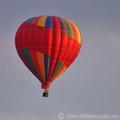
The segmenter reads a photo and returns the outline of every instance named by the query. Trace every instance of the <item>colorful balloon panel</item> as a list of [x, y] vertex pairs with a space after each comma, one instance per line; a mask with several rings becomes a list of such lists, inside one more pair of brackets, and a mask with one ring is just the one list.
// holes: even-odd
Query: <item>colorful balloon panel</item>
[[47, 83], [51, 83], [58, 77], [70, 66], [77, 56], [80, 50], [81, 46], [81, 36], [79, 31], [76, 25], [69, 20], [54, 16], [37, 16], [39, 17], [34, 17], [27, 20], [18, 28], [15, 39], [15, 43], [17, 51], [20, 57], [24, 63], [33, 74], [38, 78], [40, 82], [44, 83], [44, 87], [46, 83], [46, 87], [47, 87]]

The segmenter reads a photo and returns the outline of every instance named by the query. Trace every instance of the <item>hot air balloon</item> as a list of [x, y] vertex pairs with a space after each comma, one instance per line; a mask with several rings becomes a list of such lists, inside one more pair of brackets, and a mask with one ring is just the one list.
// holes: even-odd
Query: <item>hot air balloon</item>
[[48, 90], [53, 82], [54, 81], [71, 65], [77, 56], [80, 51], [81, 45], [81, 35], [76, 25], [72, 22], [70, 20], [55, 16], [50, 16], [44, 15], [42, 16], [32, 17], [21, 24], [16, 33], [15, 40], [15, 45], [19, 56], [28, 69], [36, 76], [41, 83], [41, 88], [44, 89], [43, 96], [44, 97], [48, 97]]

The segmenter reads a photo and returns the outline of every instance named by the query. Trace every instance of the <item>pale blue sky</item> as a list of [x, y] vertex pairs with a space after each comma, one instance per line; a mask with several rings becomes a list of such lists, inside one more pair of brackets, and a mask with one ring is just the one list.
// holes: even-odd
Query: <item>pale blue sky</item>
[[[58, 120], [57, 115], [61, 112], [65, 114], [67, 113], [72, 114], [119, 114], [120, 116], [120, 49], [120, 0], [9, 0], [1, 0], [0, 3], [0, 120]], [[15, 34], [17, 29], [22, 22], [31, 17], [38, 16], [40, 15], [54, 15], [69, 19], [75, 23], [79, 28], [81, 32], [83, 41], [81, 52], [76, 60], [70, 68], [59, 78], [55, 81], [51, 87], [50, 94], [49, 98], [42, 98], [42, 92], [39, 81], [34, 77], [24, 65], [19, 58], [15, 49], [14, 40]]]

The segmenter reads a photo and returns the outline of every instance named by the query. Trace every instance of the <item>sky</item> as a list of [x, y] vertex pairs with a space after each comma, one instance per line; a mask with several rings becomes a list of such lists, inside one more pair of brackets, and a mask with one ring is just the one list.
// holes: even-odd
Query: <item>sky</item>
[[[9, 0], [0, 0], [0, 120], [57, 120], [62, 119], [67, 120], [72, 119], [77, 120], [77, 117], [71, 118], [67, 117], [66, 114], [73, 115], [83, 115], [81, 114], [90, 115], [96, 115], [94, 114], [103, 115], [103, 114], [110, 115], [120, 115], [120, 0]], [[59, 77], [52, 85], [50, 90], [50, 94], [49, 98], [43, 98], [42, 95], [43, 90], [42, 90], [39, 82], [30, 72], [25, 66], [20, 59], [16, 51], [14, 42], [15, 34], [20, 24], [27, 19], [38, 15], [54, 15], [69, 19], [75, 23], [79, 28], [81, 32], [82, 36], [82, 46], [81, 51], [79, 55], [75, 61], [68, 70]], [[80, 119], [85, 120], [86, 118]], [[104, 118], [98, 119], [103, 120]], [[94, 120], [94, 118], [89, 119]], [[106, 119], [109, 120], [110, 118]]]

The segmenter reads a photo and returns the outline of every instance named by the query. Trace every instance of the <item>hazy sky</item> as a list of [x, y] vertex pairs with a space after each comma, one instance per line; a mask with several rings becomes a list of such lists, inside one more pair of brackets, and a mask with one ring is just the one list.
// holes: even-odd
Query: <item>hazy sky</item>
[[[120, 115], [120, 0], [0, 0], [0, 120], [60, 120], [56, 117], [59, 113], [68, 114], [109, 114], [107, 115], [113, 114]], [[81, 31], [83, 42], [81, 52], [71, 67], [60, 77], [52, 84], [49, 98], [43, 98], [42, 95], [43, 90], [40, 88], [40, 84], [38, 80], [34, 77], [24, 65], [18, 56], [15, 48], [14, 41], [15, 34], [17, 29], [22, 22], [31, 17], [38, 16], [40, 15], [55, 15], [70, 19], [72, 21], [78, 26]], [[65, 118], [63, 119], [73, 120], [69, 118]], [[79, 118], [73, 118], [77, 120]]]

